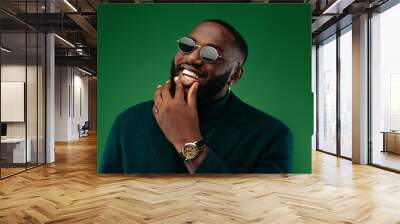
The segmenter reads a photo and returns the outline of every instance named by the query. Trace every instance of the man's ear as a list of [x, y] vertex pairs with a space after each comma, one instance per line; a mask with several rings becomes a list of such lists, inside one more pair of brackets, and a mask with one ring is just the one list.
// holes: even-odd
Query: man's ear
[[235, 71], [232, 75], [230, 79], [230, 84], [232, 85], [241, 79], [243, 72], [243, 67], [239, 65], [238, 65], [235, 70]]

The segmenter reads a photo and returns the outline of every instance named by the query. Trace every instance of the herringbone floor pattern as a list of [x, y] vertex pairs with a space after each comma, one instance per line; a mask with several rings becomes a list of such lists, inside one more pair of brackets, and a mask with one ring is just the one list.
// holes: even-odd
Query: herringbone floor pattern
[[292, 175], [288, 177], [272, 175], [196, 176], [125, 176], [119, 175], [99, 176], [96, 172], [96, 138], [90, 137], [79, 141], [56, 145], [56, 163], [39, 167], [24, 173], [0, 181], [0, 223], [154, 223], [299, 223], [400, 223], [400, 175], [367, 166], [352, 165], [350, 161], [336, 158], [316, 151], [313, 155], [313, 175]]

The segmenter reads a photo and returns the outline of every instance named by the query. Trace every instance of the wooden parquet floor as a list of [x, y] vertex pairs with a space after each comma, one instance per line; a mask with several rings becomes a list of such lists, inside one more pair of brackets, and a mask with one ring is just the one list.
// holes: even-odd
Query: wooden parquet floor
[[184, 176], [149, 176], [135, 175], [131, 176], [115, 175], [99, 176], [96, 172], [96, 138], [90, 137], [75, 142], [56, 144], [56, 163], [42, 166], [0, 181], [0, 223], [154, 223], [318, 223], [369, 223], [373, 224], [400, 223], [400, 175], [368, 166], [352, 165], [352, 162], [317, 152], [313, 153], [313, 175], [293, 175], [286, 177], [274, 175]]

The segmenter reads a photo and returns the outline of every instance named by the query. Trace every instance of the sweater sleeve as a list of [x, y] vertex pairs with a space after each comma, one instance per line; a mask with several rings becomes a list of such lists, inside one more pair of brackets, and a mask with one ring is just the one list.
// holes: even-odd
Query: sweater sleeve
[[214, 152], [213, 153], [212, 149], [209, 149], [208, 154], [197, 168], [195, 172], [196, 173], [229, 173], [229, 171], [228, 169], [221, 158]]
[[275, 141], [269, 147], [265, 147], [262, 155], [259, 159], [254, 169], [254, 173], [292, 173], [292, 158], [293, 138], [291, 132], [288, 128], [285, 128], [281, 131], [280, 131]]

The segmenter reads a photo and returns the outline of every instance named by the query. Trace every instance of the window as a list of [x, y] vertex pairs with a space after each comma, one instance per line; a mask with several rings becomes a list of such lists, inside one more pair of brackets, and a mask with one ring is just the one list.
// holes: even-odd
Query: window
[[400, 20], [400, 4], [399, 4], [381, 13], [373, 15], [371, 19], [371, 70], [371, 123], [371, 130], [372, 150], [371, 159], [373, 164], [397, 170], [400, 170], [400, 76], [400, 65], [399, 61], [400, 55], [400, 31], [397, 24]]
[[336, 153], [336, 82], [336, 36], [334, 35], [321, 44], [319, 46], [317, 51], [318, 57], [317, 61], [318, 65], [318, 110], [318, 149], [332, 153]]
[[343, 30], [340, 39], [340, 154], [345, 157], [352, 158], [352, 37], [351, 26], [349, 26]]

